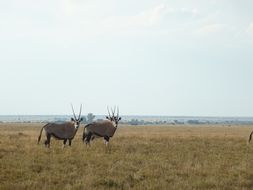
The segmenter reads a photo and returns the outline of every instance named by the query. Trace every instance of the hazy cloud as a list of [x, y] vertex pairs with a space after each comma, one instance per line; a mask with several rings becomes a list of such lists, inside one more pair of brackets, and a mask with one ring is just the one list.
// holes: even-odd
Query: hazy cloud
[[251, 23], [250, 23], [246, 31], [249, 33], [253, 34], [253, 22]]
[[224, 31], [225, 27], [225, 25], [223, 24], [209, 24], [202, 26], [198, 29], [196, 31], [197, 34], [203, 35], [216, 34], [221, 32]]

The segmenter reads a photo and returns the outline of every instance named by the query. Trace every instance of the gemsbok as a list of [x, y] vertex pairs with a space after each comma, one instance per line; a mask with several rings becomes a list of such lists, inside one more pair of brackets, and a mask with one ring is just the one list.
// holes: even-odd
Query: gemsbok
[[119, 121], [121, 120], [121, 117], [119, 117], [119, 110], [117, 106], [117, 115], [118, 116], [113, 115], [115, 114], [115, 110], [116, 108], [114, 108], [114, 112], [111, 108], [112, 114], [112, 116], [107, 106], [108, 114], [110, 115], [106, 116], [106, 118], [107, 120], [96, 122], [95, 122], [88, 124], [84, 127], [83, 136], [83, 142], [87, 143], [86, 144], [86, 145], [90, 145], [90, 140], [92, 140], [95, 138], [101, 137], [104, 138], [105, 145], [108, 146], [109, 141], [111, 137], [113, 137], [114, 134], [117, 129]]
[[48, 123], [41, 128], [40, 134], [38, 138], [38, 144], [39, 144], [41, 137], [41, 136], [43, 129], [45, 130], [46, 138], [45, 142], [44, 143], [46, 147], [50, 148], [50, 141], [51, 137], [53, 137], [58, 140], [63, 140], [63, 149], [65, 146], [68, 139], [69, 143], [69, 146], [71, 146], [71, 142], [75, 136], [78, 129], [83, 118], [81, 117], [82, 105], [80, 106], [80, 110], [78, 118], [76, 116], [72, 105], [71, 104], [74, 117], [75, 118], [71, 118], [71, 121], [58, 124], [59, 123]]

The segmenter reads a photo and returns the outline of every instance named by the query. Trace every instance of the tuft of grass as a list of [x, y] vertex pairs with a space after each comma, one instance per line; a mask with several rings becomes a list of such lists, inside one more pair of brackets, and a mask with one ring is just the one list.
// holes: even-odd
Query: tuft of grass
[[73, 142], [73, 146], [62, 149], [62, 141], [52, 140], [51, 149], [44, 148], [43, 143], [37, 146], [37, 138], [42, 124], [0, 124], [0, 189], [38, 189], [42, 190], [49, 189], [77, 190], [86, 189], [176, 189], [174, 190], [187, 189], [201, 190], [205, 189], [220, 190], [226, 189], [233, 190], [248, 190], [253, 189], [253, 143], [247, 146], [246, 142], [249, 134], [253, 127], [237, 126], [228, 127], [224, 126], [204, 126], [200, 127], [196, 126], [181, 126], [177, 127], [173, 126], [159, 127], [150, 126], [134, 127], [128, 126], [120, 127], [110, 142], [110, 148], [106, 149], [101, 138], [92, 142], [91, 146], [86, 146], [81, 142], [82, 129], [79, 130]]

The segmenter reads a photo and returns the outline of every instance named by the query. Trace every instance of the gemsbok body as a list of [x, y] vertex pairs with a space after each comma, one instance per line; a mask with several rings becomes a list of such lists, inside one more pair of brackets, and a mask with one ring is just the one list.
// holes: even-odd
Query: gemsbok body
[[58, 140], [63, 140], [63, 146], [64, 148], [68, 139], [69, 143], [69, 146], [71, 146], [71, 142], [75, 136], [78, 129], [82, 120], [81, 116], [82, 104], [80, 107], [80, 110], [78, 118], [76, 116], [72, 105], [72, 109], [74, 117], [73, 119], [72, 117], [70, 122], [65, 122], [60, 124], [56, 123], [48, 123], [44, 126], [42, 128], [40, 132], [40, 134], [38, 138], [38, 144], [39, 144], [41, 137], [41, 135], [44, 128], [44, 130], [46, 135], [46, 139], [44, 143], [46, 147], [50, 148], [50, 143], [51, 137], [53, 137]]
[[95, 122], [88, 124], [84, 127], [83, 138], [83, 142], [84, 142], [89, 145], [90, 145], [90, 140], [94, 140], [92, 139], [97, 138], [101, 137], [105, 139], [104, 140], [106, 145], [107, 146], [111, 137], [113, 137], [117, 129], [119, 121], [121, 120], [121, 117], [119, 117], [119, 110], [117, 107], [117, 116], [114, 115], [115, 111], [115, 107], [113, 112], [112, 110], [112, 117], [109, 111], [108, 109], [109, 116], [106, 117], [107, 120], [96, 122]]

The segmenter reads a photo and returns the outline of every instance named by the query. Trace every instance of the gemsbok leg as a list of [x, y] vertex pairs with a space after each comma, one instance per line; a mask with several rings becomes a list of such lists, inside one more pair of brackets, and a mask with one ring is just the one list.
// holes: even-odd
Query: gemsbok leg
[[107, 136], [104, 137], [104, 142], [107, 147], [109, 143], [109, 139], [111, 139]]
[[65, 148], [65, 147], [67, 140], [68, 139], [64, 139], [63, 142], [63, 147], [61, 148]]
[[90, 132], [86, 135], [85, 140], [86, 145], [90, 145], [90, 141], [92, 136], [92, 133]]
[[46, 136], [47, 139], [45, 141], [45, 146], [49, 148], [50, 148], [50, 143], [51, 135], [47, 133]]

